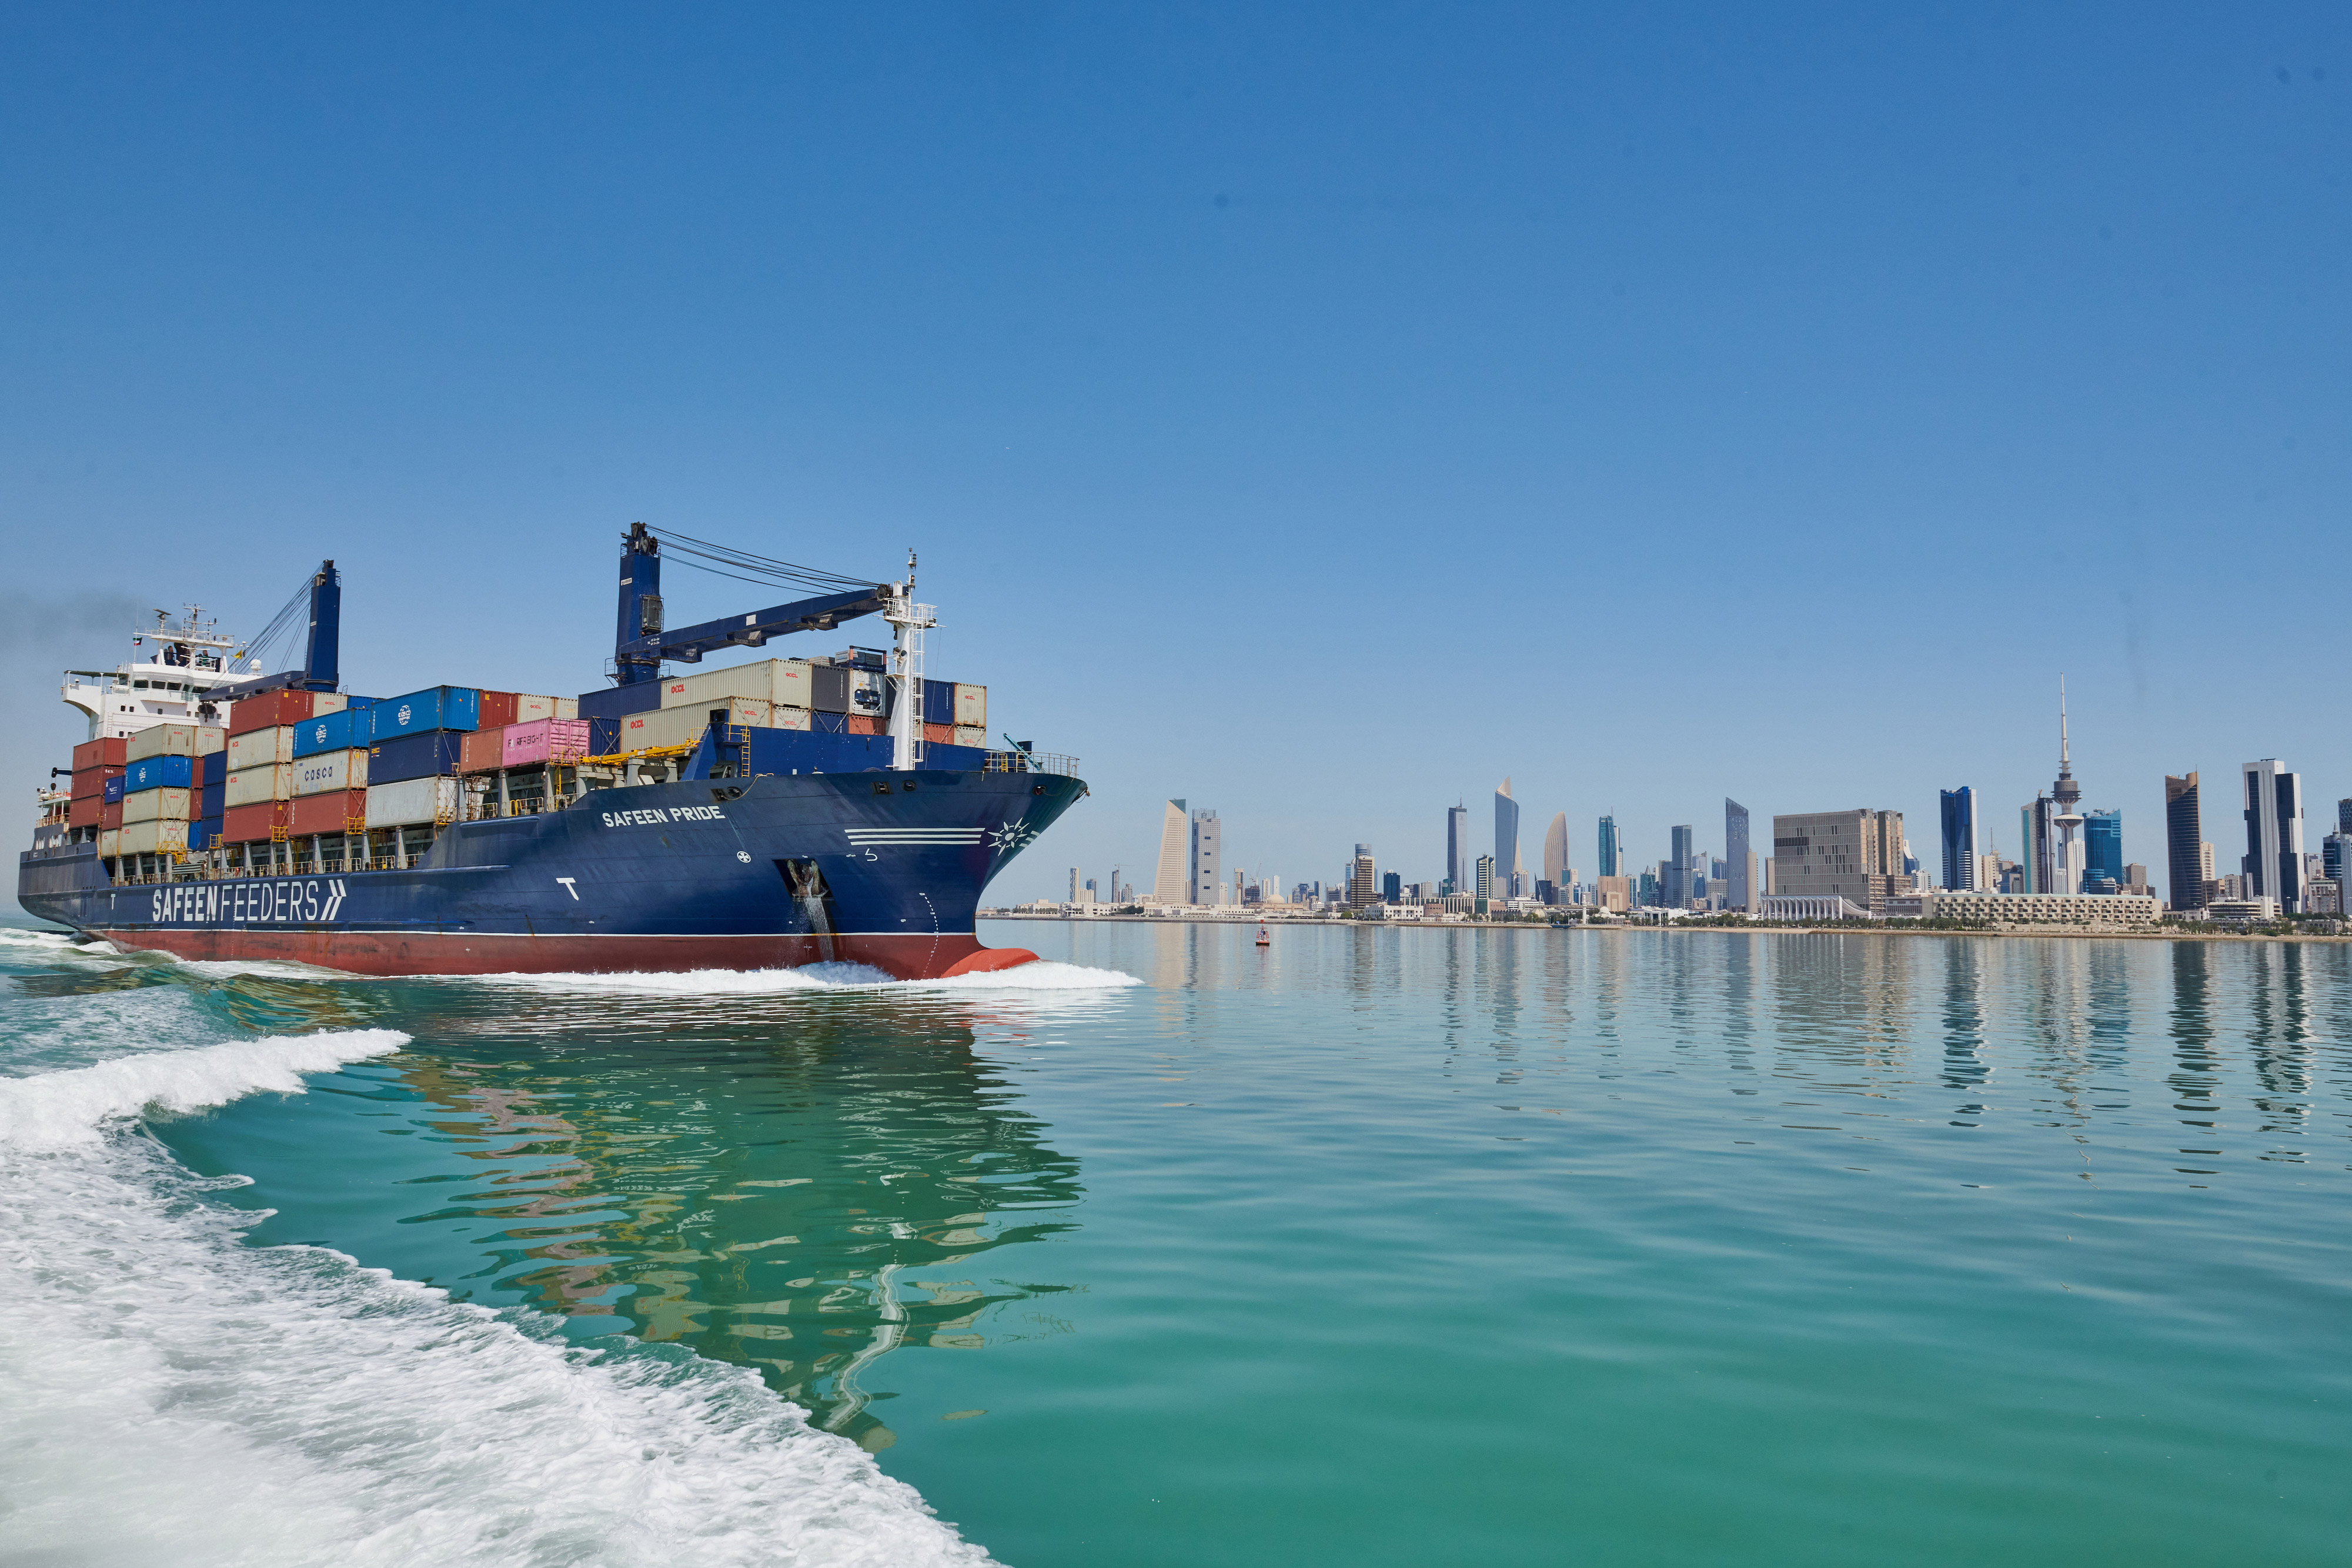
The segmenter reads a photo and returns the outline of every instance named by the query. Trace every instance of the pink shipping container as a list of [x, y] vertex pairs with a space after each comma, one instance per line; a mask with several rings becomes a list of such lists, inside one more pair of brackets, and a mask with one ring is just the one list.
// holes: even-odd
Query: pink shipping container
[[549, 718], [509, 726], [502, 731], [501, 766], [510, 768], [573, 761], [587, 754], [591, 727], [586, 720]]

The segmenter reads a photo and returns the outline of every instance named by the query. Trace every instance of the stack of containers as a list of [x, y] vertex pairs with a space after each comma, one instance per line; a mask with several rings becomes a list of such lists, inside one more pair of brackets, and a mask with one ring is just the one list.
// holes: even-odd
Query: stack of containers
[[[71, 757], [71, 779], [68, 822], [69, 829], [100, 829], [106, 786], [122, 776], [127, 741], [121, 737], [89, 741], [74, 747]], [[111, 849], [105, 849], [102, 854], [112, 854]]]
[[183, 854], [200, 844], [191, 842], [190, 823], [197, 819], [196, 760], [222, 740], [222, 732], [212, 727], [164, 723], [150, 727], [127, 738], [116, 854]]
[[[458, 773], [468, 774], [576, 762], [588, 753], [591, 723], [578, 718], [546, 716], [482, 729], [464, 736], [461, 740]], [[554, 699], [524, 698], [525, 702], [551, 702]]]
[[349, 699], [341, 694], [281, 690], [241, 699], [232, 708], [224, 750], [217, 764], [222, 771], [222, 842], [247, 844], [290, 834], [297, 731], [307, 721], [349, 712]]
[[102, 787], [99, 841], [100, 857], [111, 858], [119, 852], [120, 831], [121, 826], [127, 768], [106, 779]]
[[485, 695], [491, 697], [494, 714], [503, 706], [498, 699], [518, 701], [514, 694], [486, 694], [477, 688], [438, 686], [395, 698], [379, 699], [370, 708], [361, 818], [368, 830], [453, 821], [458, 813], [457, 780], [467, 738], [480, 728]]
[[[893, 690], [888, 675], [871, 657], [855, 655], [822, 661], [771, 660], [665, 680], [660, 685], [661, 716], [640, 713], [622, 717], [615, 737], [598, 736], [600, 751], [609, 739], [614, 750], [687, 743], [706, 723], [713, 707], [730, 706], [734, 724], [835, 735], [884, 736], [889, 733]], [[928, 744], [984, 748], [988, 742], [987, 687], [976, 685], [927, 680], [923, 684], [923, 730]], [[768, 718], [761, 720], [756, 704], [768, 704]]]

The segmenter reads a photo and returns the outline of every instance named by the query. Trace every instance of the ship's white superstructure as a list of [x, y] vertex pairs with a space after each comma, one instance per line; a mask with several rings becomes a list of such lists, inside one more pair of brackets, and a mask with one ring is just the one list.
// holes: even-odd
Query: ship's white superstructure
[[168, 612], [155, 611], [156, 624], [133, 634], [133, 645], [141, 653], [110, 672], [81, 670], [65, 672], [61, 699], [86, 715], [89, 739], [124, 737], [163, 722], [222, 723], [226, 706], [207, 701], [211, 689], [251, 678], [261, 672], [258, 660], [242, 672], [236, 667], [247, 652], [236, 639], [218, 634], [215, 622], [203, 617], [200, 606], [187, 605], [180, 623], [171, 625]]

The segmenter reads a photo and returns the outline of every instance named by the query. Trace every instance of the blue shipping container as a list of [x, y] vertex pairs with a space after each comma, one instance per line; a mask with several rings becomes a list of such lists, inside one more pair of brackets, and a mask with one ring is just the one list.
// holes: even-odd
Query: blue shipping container
[[190, 822], [186, 845], [192, 851], [206, 849], [218, 840], [222, 831], [222, 821], [216, 814], [206, 819]]
[[122, 777], [125, 794], [160, 788], [191, 788], [194, 780], [194, 759], [184, 754], [144, 758], [129, 763]]
[[102, 788], [102, 800], [104, 803], [120, 803], [124, 797], [126, 779], [122, 774], [105, 779]]
[[479, 695], [478, 689], [442, 686], [378, 701], [362, 711], [370, 716], [370, 740], [380, 742], [418, 733], [436, 731], [470, 731], [478, 728]]
[[457, 732], [442, 730], [403, 736], [376, 743], [369, 748], [368, 780], [371, 786], [439, 775], [454, 775], [457, 771], [462, 737]]
[[345, 710], [306, 720], [294, 727], [292, 754], [297, 759], [323, 752], [351, 749], [356, 745], [367, 745], [371, 733], [368, 709]]
[[615, 720], [631, 714], [659, 708], [662, 681], [654, 680], [580, 694], [577, 713], [579, 718], [592, 720]]
[[929, 724], [953, 725], [955, 721], [955, 683], [926, 679], [923, 683], [923, 722]]
[[[771, 774], [852, 772], [890, 768], [895, 751], [891, 737], [754, 727], [748, 729], [749, 765], [751, 774]], [[923, 767], [926, 770], [979, 772], [985, 767], [983, 748], [927, 744]], [[684, 771], [687, 778], [707, 778], [716, 758], [708, 735]]]
[[225, 778], [220, 781], [199, 785], [199, 801], [196, 815], [200, 818], [218, 818], [224, 815], [226, 781]]

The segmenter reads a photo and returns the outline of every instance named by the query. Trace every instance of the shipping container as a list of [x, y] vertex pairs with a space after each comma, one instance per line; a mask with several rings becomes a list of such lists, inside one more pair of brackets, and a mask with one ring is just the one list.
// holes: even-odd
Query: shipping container
[[127, 738], [125, 756], [126, 762], [166, 755], [199, 756], [219, 748], [225, 733], [218, 727], [168, 723], [152, 726]]
[[103, 829], [118, 829], [122, 823], [123, 806], [120, 800], [101, 803], [100, 825]]
[[463, 734], [460, 741], [457, 771], [461, 774], [472, 774], [498, 770], [502, 765], [502, 743], [505, 731], [502, 727], [497, 729], [486, 728]]
[[71, 766], [74, 771], [104, 766], [120, 767], [125, 762], [128, 741], [126, 737], [111, 737], [81, 743], [72, 748]]
[[185, 820], [156, 820], [134, 823], [127, 823], [119, 831], [117, 854], [181, 854], [186, 852], [188, 825]]
[[391, 783], [374, 782], [367, 789], [364, 813], [369, 829], [452, 821], [459, 815], [461, 794], [459, 781], [452, 777], [433, 776], [411, 779]]
[[582, 694], [572, 706], [573, 712], [556, 716], [596, 719], [617, 719], [630, 714], [660, 707], [661, 682], [646, 681]]
[[278, 726], [230, 733], [225, 751], [226, 769], [224, 776], [255, 767], [290, 762], [294, 756], [295, 727]]
[[371, 737], [376, 743], [429, 731], [469, 731], [480, 727], [480, 692], [474, 688], [439, 686], [379, 701], [364, 711], [371, 716]]
[[127, 780], [124, 775], [118, 773], [105, 779], [100, 791], [100, 800], [109, 804], [119, 805], [125, 796]]
[[807, 731], [812, 728], [812, 712], [804, 706], [778, 706], [772, 708], [769, 727], [786, 730]]
[[888, 677], [880, 671], [852, 669], [846, 672], [846, 712], [853, 716], [887, 716], [891, 707], [891, 691]]
[[660, 683], [660, 706], [664, 707], [709, 707], [737, 696], [788, 706], [807, 707], [811, 699], [811, 667], [806, 661], [776, 659], [686, 675], [673, 676]]
[[370, 748], [369, 779], [373, 784], [456, 773], [458, 762], [462, 733], [443, 730], [407, 735], [376, 742]]
[[105, 803], [100, 796], [74, 797], [68, 801], [68, 827], [76, 829], [97, 827]]
[[290, 758], [297, 759], [308, 756], [367, 745], [370, 735], [369, 709], [359, 708], [315, 717], [294, 727]]
[[292, 792], [292, 764], [277, 763], [231, 771], [224, 780], [224, 808], [233, 809], [266, 801], [289, 800]]
[[986, 748], [988, 742], [988, 733], [982, 727], [959, 725], [951, 727], [951, 744], [961, 747]]
[[220, 781], [206, 783], [199, 788], [195, 815], [200, 818], [218, 818], [226, 808], [226, 778]]
[[959, 683], [954, 685], [954, 716], [951, 722], [960, 727], [975, 727], [984, 730], [988, 726], [987, 703], [987, 688], [983, 685]]
[[165, 820], [187, 821], [195, 814], [192, 810], [194, 792], [187, 789], [167, 787], [135, 792], [126, 797], [122, 806], [122, 822], [126, 826], [135, 822]]
[[221, 823], [217, 818], [210, 818], [190, 822], [187, 843], [191, 852], [210, 848], [219, 841], [221, 834]]
[[847, 734], [847, 716], [838, 711], [820, 710], [810, 711], [810, 732], [821, 735], [838, 736]]
[[950, 725], [955, 724], [956, 687], [954, 683], [925, 679], [923, 683], [923, 723]]
[[320, 753], [292, 763], [293, 778], [292, 793], [296, 800], [317, 793], [364, 789], [368, 779], [369, 752], [363, 748], [351, 748], [337, 752]]
[[212, 780], [215, 758], [220, 758], [220, 777], [226, 777], [226, 750], [218, 752], [200, 755], [194, 758], [192, 785], [200, 789]]
[[252, 730], [292, 726], [313, 716], [345, 710], [349, 700], [341, 694], [280, 689], [238, 699], [233, 704], [226, 728], [231, 736]]
[[927, 747], [954, 745], [954, 726], [945, 724], [927, 723], [923, 726], [924, 740]]
[[222, 814], [222, 841], [226, 842], [248, 842], [269, 840], [285, 827], [290, 808], [289, 801], [257, 801], [248, 805], [227, 807]]
[[589, 726], [584, 721], [546, 718], [510, 726], [498, 733], [501, 743], [500, 766], [509, 768], [546, 764], [575, 762], [587, 753]]
[[102, 858], [112, 859], [118, 855], [120, 833], [118, 829], [102, 830], [98, 838], [99, 853]]
[[185, 789], [193, 786], [194, 779], [194, 758], [186, 755], [163, 755], [130, 761], [126, 764], [123, 776], [125, 795], [164, 787]]
[[500, 728], [516, 721], [516, 708], [519, 696], [516, 693], [481, 689], [478, 695], [478, 718], [477, 727], [482, 729]]
[[102, 799], [108, 781], [123, 777], [123, 768], [119, 765], [101, 765], [76, 769], [71, 776], [70, 795], [74, 798]]
[[195, 751], [199, 758], [218, 755], [225, 751], [227, 732], [224, 725], [200, 726]]
[[288, 829], [289, 838], [302, 838], [313, 835], [336, 835], [364, 831], [365, 790], [353, 789], [298, 796], [290, 803]]
[[811, 670], [811, 706], [814, 711], [836, 714], [848, 712], [848, 681], [850, 673], [845, 666], [828, 664], [813, 664]]
[[619, 749], [623, 752], [689, 744], [709, 726], [712, 712], [723, 712], [722, 722], [730, 726], [767, 727], [772, 712], [769, 705], [757, 699], [736, 698], [722, 704], [715, 702], [701, 709], [667, 708], [626, 716], [621, 722]]
[[886, 734], [886, 722], [882, 717], [851, 714], [845, 716], [845, 733], [850, 735], [878, 736]]

